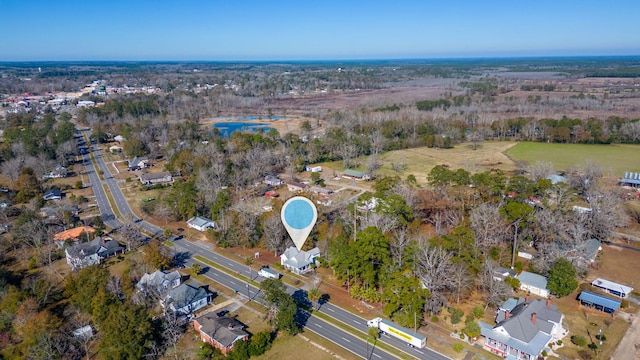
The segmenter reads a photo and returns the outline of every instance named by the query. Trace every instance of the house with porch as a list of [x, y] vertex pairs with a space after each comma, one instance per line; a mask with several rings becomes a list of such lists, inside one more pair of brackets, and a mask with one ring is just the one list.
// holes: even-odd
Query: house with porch
[[563, 330], [562, 326], [563, 314], [557, 311], [557, 306], [551, 304], [550, 300], [540, 299], [526, 300], [521, 298], [516, 301], [501, 305], [496, 318], [496, 325], [492, 326], [483, 322], [479, 322], [484, 343], [484, 348], [493, 353], [508, 359], [521, 360], [536, 360], [551, 341], [563, 337]]
[[194, 319], [194, 328], [199, 334], [202, 341], [210, 344], [220, 350], [225, 356], [234, 349], [234, 344], [238, 341], [247, 341], [250, 335], [244, 330], [245, 326], [241, 322], [234, 318], [224, 316], [219, 317], [212, 313], [208, 313], [200, 317]]
[[73, 270], [77, 270], [100, 263], [104, 259], [120, 254], [124, 253], [125, 248], [113, 239], [105, 237], [97, 237], [90, 242], [78, 243], [66, 248], [65, 252], [67, 263]]
[[318, 247], [316, 247], [308, 251], [300, 251], [295, 247], [289, 247], [281, 256], [281, 264], [285, 269], [297, 274], [303, 274], [313, 270], [313, 267], [316, 263], [316, 258], [320, 255], [320, 251]]

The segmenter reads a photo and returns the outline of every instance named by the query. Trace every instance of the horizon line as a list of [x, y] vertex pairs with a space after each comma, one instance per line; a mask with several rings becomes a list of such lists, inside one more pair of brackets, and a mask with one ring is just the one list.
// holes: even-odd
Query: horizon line
[[204, 59], [79, 59], [57, 60], [0, 60], [0, 64], [15, 63], [103, 63], [108, 62], [115, 63], [119, 62], [138, 63], [255, 63], [270, 62], [275, 63], [298, 62], [347, 62], [388, 61], [428, 61], [459, 60], [520, 60], [543, 59], [561, 59], [628, 58], [640, 58], [640, 53], [633, 55], [545, 55], [515, 56], [462, 56], [440, 57], [418, 57], [378, 58], [374, 57], [368, 58], [339, 58], [331, 59], [327, 58], [309, 59], [229, 59], [224, 60]]

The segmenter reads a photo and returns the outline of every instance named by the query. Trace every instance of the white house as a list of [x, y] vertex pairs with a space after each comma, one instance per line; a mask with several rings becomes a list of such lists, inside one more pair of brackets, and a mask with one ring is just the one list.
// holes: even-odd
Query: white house
[[58, 164], [52, 171], [47, 174], [46, 174], [42, 177], [46, 179], [51, 178], [64, 178], [66, 177], [68, 172], [66, 167], [63, 166]]
[[128, 170], [132, 171], [135, 170], [139, 170], [144, 168], [148, 166], [148, 158], [146, 157], [134, 157], [133, 159], [129, 161]]
[[268, 186], [279, 186], [283, 184], [283, 181], [275, 175], [266, 175], [265, 178], [264, 183]]
[[208, 229], [215, 229], [217, 228], [217, 224], [212, 220], [202, 217], [198, 216], [190, 218], [187, 222], [187, 226], [195, 229], [199, 231], [205, 231]]
[[157, 173], [152, 173], [142, 174], [139, 178], [142, 185], [149, 185], [165, 183], [173, 183], [173, 178], [170, 172], [159, 172]]
[[281, 264], [284, 268], [297, 274], [303, 274], [312, 270], [312, 266], [316, 264], [316, 258], [320, 255], [320, 251], [318, 247], [316, 247], [307, 252], [308, 251], [298, 251], [296, 247], [289, 247], [281, 256]]
[[520, 289], [542, 297], [548, 297], [550, 291], [546, 288], [547, 286], [547, 278], [543, 276], [528, 272], [524, 271], [516, 277], [520, 282]]
[[517, 360], [535, 360], [547, 346], [551, 342], [562, 337], [562, 328], [563, 314], [557, 311], [557, 307], [551, 304], [551, 300], [536, 299], [529, 301], [521, 298], [517, 301], [508, 300], [500, 309], [496, 318], [496, 325], [492, 326], [479, 321], [481, 336], [485, 338], [484, 345], [485, 349], [502, 357]]
[[115, 255], [124, 253], [125, 248], [111, 238], [96, 237], [94, 240], [84, 243], [77, 243], [65, 249], [65, 252], [67, 263], [74, 270], [81, 269], [92, 265], [99, 264], [102, 260]]
[[58, 189], [52, 189], [48, 191], [43, 195], [44, 200], [61, 200], [62, 198], [62, 194], [60, 190]]
[[181, 283], [182, 277], [178, 271], [169, 272], [167, 271], [158, 270], [150, 274], [146, 273], [144, 274], [136, 285], [136, 287], [139, 291], [146, 292], [150, 292], [158, 294], [165, 294], [170, 289], [178, 287]]

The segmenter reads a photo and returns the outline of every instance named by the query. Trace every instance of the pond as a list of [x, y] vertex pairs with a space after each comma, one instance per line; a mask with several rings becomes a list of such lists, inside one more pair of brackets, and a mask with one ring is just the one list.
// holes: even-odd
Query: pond
[[250, 122], [221, 122], [213, 125], [213, 127], [219, 130], [223, 137], [229, 138], [234, 131], [256, 131], [260, 129], [266, 132], [272, 129], [266, 124]]

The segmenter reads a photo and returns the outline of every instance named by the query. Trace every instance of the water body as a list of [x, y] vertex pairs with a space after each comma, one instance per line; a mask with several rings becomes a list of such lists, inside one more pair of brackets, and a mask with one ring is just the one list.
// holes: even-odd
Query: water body
[[266, 132], [272, 129], [267, 124], [250, 122], [221, 122], [213, 125], [213, 127], [219, 130], [223, 137], [229, 138], [234, 131], [255, 131], [262, 130]]

